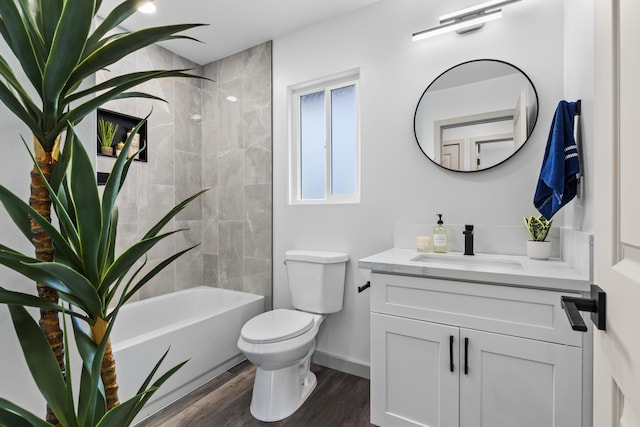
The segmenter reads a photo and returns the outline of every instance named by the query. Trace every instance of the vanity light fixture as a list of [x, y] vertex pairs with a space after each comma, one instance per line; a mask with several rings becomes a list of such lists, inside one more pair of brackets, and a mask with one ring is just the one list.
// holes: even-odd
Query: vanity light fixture
[[502, 17], [502, 11], [499, 7], [521, 0], [494, 0], [444, 15], [439, 17], [440, 26], [435, 27], [412, 34], [412, 40], [416, 41], [454, 31], [461, 34], [477, 30], [483, 27], [485, 23]]
[[149, 14], [155, 13], [157, 9], [155, 5], [152, 0], [151, 0], [147, 2], [146, 2], [139, 7], [138, 6], [138, 11], [142, 13]]

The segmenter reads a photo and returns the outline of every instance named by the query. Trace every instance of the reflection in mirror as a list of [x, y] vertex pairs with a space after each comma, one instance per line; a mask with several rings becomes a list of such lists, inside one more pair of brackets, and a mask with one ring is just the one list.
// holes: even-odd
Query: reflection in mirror
[[496, 166], [509, 158], [522, 147], [532, 133], [538, 114], [538, 96], [529, 78], [517, 67], [499, 60], [474, 60], [457, 65], [441, 74], [428, 86], [418, 102], [414, 120], [414, 132], [420, 148], [429, 159], [447, 169], [466, 172], [483, 170]]

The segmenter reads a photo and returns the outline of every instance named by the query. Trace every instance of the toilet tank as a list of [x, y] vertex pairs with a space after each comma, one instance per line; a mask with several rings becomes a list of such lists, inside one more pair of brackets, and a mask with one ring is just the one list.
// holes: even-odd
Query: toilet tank
[[348, 255], [344, 253], [306, 250], [290, 250], [285, 253], [285, 260], [288, 278], [291, 304], [295, 309], [320, 314], [334, 313], [342, 310], [346, 268]]

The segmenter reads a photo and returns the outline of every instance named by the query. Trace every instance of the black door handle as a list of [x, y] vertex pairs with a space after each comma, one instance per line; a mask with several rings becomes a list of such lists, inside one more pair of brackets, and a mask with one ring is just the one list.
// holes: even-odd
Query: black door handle
[[561, 296], [561, 305], [567, 316], [573, 330], [587, 332], [587, 327], [578, 311], [586, 311], [591, 312], [591, 319], [598, 329], [602, 330], [606, 330], [606, 293], [599, 286], [591, 284], [591, 298], [581, 298], [566, 296]]
[[453, 351], [454, 336], [452, 335], [450, 335], [449, 343], [450, 355], [450, 372], [454, 372], [454, 368]]
[[464, 371], [465, 375], [468, 375], [468, 352], [469, 338], [467, 337], [465, 337], [465, 351], [464, 362], [465, 366], [464, 367]]

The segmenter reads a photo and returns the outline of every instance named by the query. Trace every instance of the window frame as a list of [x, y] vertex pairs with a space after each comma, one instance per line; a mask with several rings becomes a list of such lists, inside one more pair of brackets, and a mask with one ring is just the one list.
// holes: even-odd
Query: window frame
[[[289, 203], [297, 205], [342, 204], [352, 204], [360, 202], [361, 186], [361, 169], [360, 112], [360, 91], [359, 72], [355, 70], [316, 81], [289, 87], [290, 120], [290, 134]], [[302, 199], [301, 172], [301, 135], [300, 122], [301, 118], [300, 97], [320, 91], [324, 91], [325, 117], [325, 199]], [[355, 87], [355, 150], [355, 193], [350, 195], [332, 195], [332, 176], [331, 91], [340, 88], [352, 85]]]

